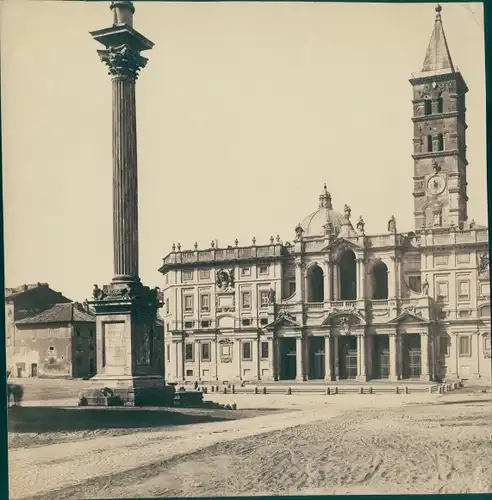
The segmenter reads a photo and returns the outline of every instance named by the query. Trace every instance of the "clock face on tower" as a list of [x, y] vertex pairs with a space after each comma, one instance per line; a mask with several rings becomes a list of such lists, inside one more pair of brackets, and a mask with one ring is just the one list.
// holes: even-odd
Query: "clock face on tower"
[[430, 177], [427, 183], [427, 190], [429, 194], [433, 195], [437, 195], [441, 194], [444, 190], [446, 186], [446, 182], [443, 176], [439, 175], [432, 175], [434, 176]]

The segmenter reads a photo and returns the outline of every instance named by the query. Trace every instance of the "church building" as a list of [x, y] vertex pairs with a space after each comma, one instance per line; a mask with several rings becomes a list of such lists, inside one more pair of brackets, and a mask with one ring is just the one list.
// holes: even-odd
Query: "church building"
[[414, 207], [414, 231], [399, 233], [395, 218], [389, 217], [386, 234], [366, 235], [364, 219], [353, 220], [349, 205], [338, 212], [325, 185], [312, 212], [297, 226], [291, 243], [272, 236], [267, 244], [233, 245], [221, 248], [213, 241], [208, 249], [182, 249], [178, 243], [164, 259], [162, 267], [164, 304], [162, 315], [165, 327], [165, 375], [167, 381], [236, 382], [291, 380], [390, 380], [491, 379], [491, 350], [488, 228], [476, 225], [467, 212], [466, 106], [465, 98], [468, 88], [462, 75], [452, 61], [441, 20], [441, 7], [437, 6], [434, 28], [421, 71], [409, 79], [413, 89], [414, 159], [413, 187]]

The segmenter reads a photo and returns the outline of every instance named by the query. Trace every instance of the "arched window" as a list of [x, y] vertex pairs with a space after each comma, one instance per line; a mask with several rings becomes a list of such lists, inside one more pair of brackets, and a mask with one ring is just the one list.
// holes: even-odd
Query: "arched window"
[[341, 258], [340, 265], [340, 300], [356, 300], [357, 296], [356, 282], [357, 276], [356, 263], [355, 254], [350, 250], [346, 250]]
[[443, 134], [439, 133], [438, 136], [438, 151], [443, 151], [444, 149], [444, 143]]
[[380, 299], [388, 299], [388, 269], [385, 263], [380, 262], [375, 265], [372, 271], [373, 285], [374, 283], [373, 292], [373, 299], [377, 300]]
[[432, 135], [428, 135], [427, 138], [427, 152], [432, 152], [433, 150], [433, 144]]
[[440, 96], [437, 100], [437, 112], [439, 113], [443, 113], [443, 98], [441, 97]]
[[317, 264], [308, 269], [308, 302], [324, 302], [324, 274], [321, 268]]
[[432, 103], [430, 99], [426, 99], [424, 102], [424, 114], [427, 115], [428, 115], [432, 114]]

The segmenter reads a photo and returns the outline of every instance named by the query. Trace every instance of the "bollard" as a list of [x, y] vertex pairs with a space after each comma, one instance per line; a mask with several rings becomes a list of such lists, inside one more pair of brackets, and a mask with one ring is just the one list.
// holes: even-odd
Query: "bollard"
[[268, 394], [267, 393], [266, 387], [263, 387], [262, 393], [264, 394]]
[[216, 388], [216, 392], [219, 392], [219, 387], [217, 384]]
[[254, 389], [254, 394], [258, 394], [258, 387], [255, 386]]
[[227, 394], [227, 388], [225, 385], [223, 389], [223, 394]]
[[288, 395], [291, 395], [292, 393], [292, 391], [291, 387], [288, 387], [286, 391], [287, 396]]
[[408, 386], [405, 386], [405, 394], [409, 394], [409, 390]]
[[433, 393], [433, 386], [430, 386], [429, 389], [429, 393]]
[[235, 404], [234, 402], [231, 406], [232, 411], [233, 410], [236, 410], [237, 408], [236, 402]]
[[335, 394], [338, 394], [339, 393], [338, 388], [339, 387], [335, 387]]
[[399, 389], [398, 385], [395, 389], [395, 393], [398, 394], [399, 394]]
[[211, 388], [211, 392], [214, 392], [215, 388], [216, 387], [212, 385]]
[[203, 389], [204, 394], [207, 394], [208, 393], [208, 389], [209, 388], [205, 387]]
[[373, 388], [371, 387], [369, 387], [369, 394], [373, 394]]
[[362, 394], [364, 394], [364, 390], [363, 387], [360, 387], [359, 389], [359, 393]]
[[327, 387], [326, 390], [326, 394], [328, 395], [332, 394], [331, 393], [330, 387]]
[[232, 388], [232, 394], [235, 394], [235, 386], [233, 383]]

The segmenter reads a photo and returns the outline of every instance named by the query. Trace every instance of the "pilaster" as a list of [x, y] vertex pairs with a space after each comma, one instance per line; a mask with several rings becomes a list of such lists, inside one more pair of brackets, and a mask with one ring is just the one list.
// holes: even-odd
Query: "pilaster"
[[359, 381], [367, 381], [366, 358], [366, 337], [363, 335], [357, 337], [358, 347], [357, 351], [358, 361], [358, 377]]
[[398, 357], [399, 359], [397, 348], [397, 337], [395, 333], [389, 335], [389, 354], [390, 360], [389, 379], [392, 381], [396, 381], [399, 379], [398, 374], [399, 374], [398, 365]]
[[425, 380], [425, 381], [429, 380], [429, 336], [427, 332], [423, 332], [420, 336], [421, 342], [421, 380]]
[[296, 339], [296, 380], [303, 381], [305, 380], [305, 358], [304, 345], [304, 340], [300, 335]]

